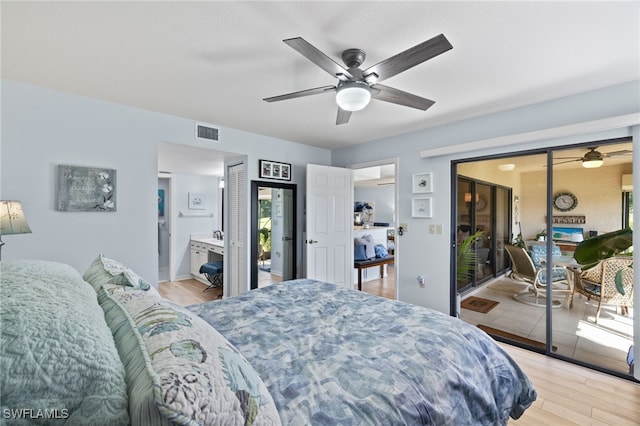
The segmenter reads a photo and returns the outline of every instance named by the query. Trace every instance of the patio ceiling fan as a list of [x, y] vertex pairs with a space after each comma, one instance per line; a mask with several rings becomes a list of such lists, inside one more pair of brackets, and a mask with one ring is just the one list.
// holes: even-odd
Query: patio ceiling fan
[[604, 153], [597, 151], [598, 146], [594, 147], [588, 147], [589, 151], [581, 157], [556, 157], [556, 159], [567, 160], [554, 163], [554, 165], [563, 164], [577, 161], [581, 161], [584, 168], [596, 168], [602, 166], [605, 158], [617, 157], [618, 156], [631, 155], [633, 151], [631, 150], [622, 150]]
[[341, 55], [346, 68], [340, 65], [309, 43], [300, 37], [283, 40], [287, 45], [339, 80], [336, 85], [324, 86], [272, 97], [264, 98], [265, 102], [272, 102], [325, 93], [336, 92], [336, 101], [338, 105], [336, 125], [348, 123], [352, 112], [361, 110], [367, 106], [371, 98], [379, 100], [422, 110], [426, 110], [433, 105], [434, 101], [378, 83], [383, 80], [394, 76], [451, 49], [452, 46], [444, 35], [441, 34], [395, 55], [364, 70], [360, 68], [366, 57], [364, 50], [354, 48], [345, 50]]

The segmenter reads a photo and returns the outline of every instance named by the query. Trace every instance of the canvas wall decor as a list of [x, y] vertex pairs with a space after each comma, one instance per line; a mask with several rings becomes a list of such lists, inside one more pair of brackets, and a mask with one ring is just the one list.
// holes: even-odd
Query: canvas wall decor
[[165, 190], [163, 189], [158, 189], [158, 217], [164, 217], [165, 205]]
[[66, 165], [58, 165], [58, 193], [57, 206], [59, 211], [74, 212], [113, 212], [117, 211], [116, 192], [116, 169]]
[[358, 221], [358, 219], [360, 223], [373, 223], [375, 219], [375, 202], [359, 201], [354, 201], [354, 214], [357, 214], [359, 216], [354, 216], [354, 222]]

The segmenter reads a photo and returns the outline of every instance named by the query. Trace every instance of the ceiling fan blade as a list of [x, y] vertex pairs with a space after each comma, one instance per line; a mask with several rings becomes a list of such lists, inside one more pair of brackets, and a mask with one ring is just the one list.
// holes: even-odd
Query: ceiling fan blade
[[606, 153], [602, 153], [602, 156], [605, 157], [611, 157], [625, 155], [629, 155], [633, 153], [633, 151], [631, 150], [622, 150], [618, 151], [615, 151]]
[[418, 109], [425, 111], [436, 102], [431, 100], [387, 86], [376, 84], [371, 87], [380, 91], [376, 94], [371, 94], [375, 99]]
[[337, 119], [336, 120], [336, 125], [346, 124], [350, 121], [349, 120], [352, 113], [353, 112], [344, 110], [342, 108], [338, 107]]
[[373, 83], [379, 81], [389, 78], [447, 51], [453, 47], [444, 35], [441, 34], [406, 50], [372, 66], [364, 71], [363, 74], [367, 80]]
[[[582, 158], [578, 158], [576, 159], [570, 160], [558, 162], [553, 163], [553, 165], [556, 165], [568, 163], [573, 162], [580, 161], [584, 160]], [[546, 165], [545, 166], [546, 168]]]
[[296, 98], [313, 95], [330, 92], [336, 90], [335, 86], [325, 86], [321, 87], [299, 91], [287, 94], [271, 97], [262, 99], [267, 102], [272, 102], [279, 101]]
[[354, 77], [344, 68], [315, 47], [300, 37], [295, 37], [297, 38], [286, 39], [282, 41], [304, 56], [312, 62], [333, 76], [338, 78], [341, 80], [346, 80]]

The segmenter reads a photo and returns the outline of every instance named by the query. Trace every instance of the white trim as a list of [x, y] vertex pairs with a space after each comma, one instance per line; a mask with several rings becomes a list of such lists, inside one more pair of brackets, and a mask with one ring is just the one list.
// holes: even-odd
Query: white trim
[[540, 140], [571, 136], [582, 134], [619, 128], [640, 124], [640, 113], [633, 113], [625, 115], [562, 126], [503, 136], [487, 139], [448, 146], [429, 149], [420, 151], [420, 158], [426, 158], [435, 157], [491, 147], [498, 147]]

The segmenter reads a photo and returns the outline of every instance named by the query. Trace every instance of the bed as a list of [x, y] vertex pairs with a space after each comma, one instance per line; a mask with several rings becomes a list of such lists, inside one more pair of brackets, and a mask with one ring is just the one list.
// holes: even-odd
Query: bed
[[236, 297], [187, 307], [213, 326], [245, 356], [264, 380], [275, 402], [283, 424], [374, 424], [485, 425], [506, 424], [510, 415], [517, 419], [535, 398], [536, 394], [529, 380], [511, 358], [482, 331], [459, 320], [435, 311], [314, 280], [294, 280], [252, 291]]
[[534, 387], [513, 360], [481, 330], [438, 312], [313, 280], [288, 281], [231, 298], [183, 308], [161, 297], [143, 279], [121, 263], [99, 255], [83, 275], [62, 263], [39, 261], [2, 261], [0, 267], [2, 336], [0, 358], [3, 420], [8, 424], [44, 424], [63, 419], [69, 424], [200, 425], [208, 424], [284, 425], [432, 424], [437, 425], [506, 424], [509, 417], [518, 418], [537, 396]]

